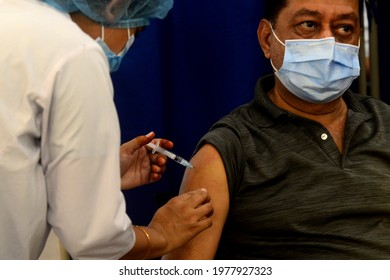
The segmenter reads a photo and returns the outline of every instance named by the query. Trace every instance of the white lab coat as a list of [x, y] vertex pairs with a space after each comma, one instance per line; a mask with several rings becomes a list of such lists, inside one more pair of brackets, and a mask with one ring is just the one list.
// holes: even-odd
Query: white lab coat
[[73, 259], [116, 259], [131, 249], [135, 240], [130, 220], [125, 211], [125, 201], [120, 189], [119, 147], [120, 133], [116, 110], [113, 100], [113, 90], [106, 59], [100, 47], [77, 27], [68, 17], [33, 0], [0, 0], [0, 212], [0, 259], [35, 259], [39, 257], [51, 227]]

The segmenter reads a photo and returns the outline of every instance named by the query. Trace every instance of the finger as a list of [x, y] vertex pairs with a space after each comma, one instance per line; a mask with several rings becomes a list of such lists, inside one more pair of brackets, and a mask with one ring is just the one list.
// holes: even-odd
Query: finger
[[151, 141], [155, 135], [154, 132], [151, 132], [146, 135], [144, 135], [138, 136], [127, 142], [121, 145], [121, 152], [123, 152], [127, 154], [131, 154], [135, 152], [137, 150]]
[[150, 181], [153, 182], [160, 180], [162, 177], [162, 176], [166, 169], [165, 170], [165, 166], [161, 167], [156, 165], [152, 165], [151, 170], [150, 177]]
[[159, 146], [165, 149], [172, 149], [174, 145], [175, 144], [171, 141], [167, 139], [159, 138], [157, 138], [152, 141], [155, 143], [159, 142]]
[[162, 174], [165, 172], [165, 166], [161, 166], [163, 167], [156, 165], [152, 165], [151, 168], [151, 173]]
[[156, 164], [162, 168], [166, 169], [165, 168], [165, 167], [168, 161], [167, 157], [162, 155], [160, 155], [157, 157]]
[[203, 230], [208, 228], [212, 226], [212, 219], [211, 217], [207, 217], [203, 219], [200, 219], [197, 224], [200, 229], [200, 231], [204, 231]]
[[154, 139], [155, 135], [156, 134], [152, 131], [150, 132], [149, 133], [145, 135], [146, 139], [147, 142], [145, 144], [149, 143], [150, 141]]
[[150, 181], [153, 182], [160, 180], [162, 178], [162, 174], [158, 173], [152, 173], [150, 176]]
[[133, 141], [137, 144], [133, 145], [134, 149], [134, 151], [140, 148], [153, 140], [155, 136], [155, 133], [152, 131], [145, 135], [141, 135], [137, 137], [130, 141]]
[[161, 167], [165, 166], [167, 163], [167, 156], [160, 154], [151, 154], [149, 155], [151, 163], [157, 165]]
[[203, 188], [185, 193], [181, 195], [184, 201], [185, 199], [187, 203], [195, 208], [196, 208], [202, 204], [206, 203], [210, 201], [210, 197], [207, 192], [207, 189]]
[[212, 216], [214, 211], [214, 210], [211, 203], [209, 202], [206, 203], [201, 205], [196, 208], [194, 212], [195, 214], [198, 218], [198, 220], [201, 220], [206, 219]]

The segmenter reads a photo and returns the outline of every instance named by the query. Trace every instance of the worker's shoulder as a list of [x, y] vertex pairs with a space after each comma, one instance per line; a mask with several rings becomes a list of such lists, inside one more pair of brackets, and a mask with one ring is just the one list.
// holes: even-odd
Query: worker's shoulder
[[68, 14], [62, 13], [58, 11], [54, 8], [38, 1], [24, 0], [19, 0], [0, 2], [0, 38], [8, 38], [0, 43], [0, 50], [4, 61], [15, 66], [13, 69], [22, 75], [33, 75], [37, 80], [44, 79], [49, 75], [53, 76], [65, 66], [73, 65], [80, 60], [102, 64], [106, 63], [106, 59], [102, 50], [96, 42], [79, 28], [71, 19]]
[[68, 48], [71, 46], [80, 46], [80, 44], [86, 44], [91, 43], [92, 39], [79, 28], [71, 19], [68, 14], [59, 11], [53, 7], [39, 1], [22, 0], [18, 0], [19, 4], [15, 9], [18, 11], [9, 16], [9, 22], [13, 22], [12, 29], [14, 36], [23, 36], [32, 42], [39, 41], [42, 47], [49, 46], [55, 46], [61, 49], [61, 47]]

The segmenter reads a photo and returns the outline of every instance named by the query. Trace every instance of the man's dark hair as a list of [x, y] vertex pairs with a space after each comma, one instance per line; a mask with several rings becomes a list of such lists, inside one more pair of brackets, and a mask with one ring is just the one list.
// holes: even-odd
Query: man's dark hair
[[287, 0], [266, 0], [265, 3], [265, 18], [271, 22], [271, 23], [276, 24], [276, 21], [281, 10], [287, 6]]
[[[281, 10], [287, 6], [289, 0], [266, 0], [265, 3], [265, 18], [271, 22], [272, 24], [276, 25], [276, 21]], [[368, 1], [366, 0], [359, 0], [359, 10], [360, 20], [362, 24], [363, 16], [363, 9], [364, 1]]]

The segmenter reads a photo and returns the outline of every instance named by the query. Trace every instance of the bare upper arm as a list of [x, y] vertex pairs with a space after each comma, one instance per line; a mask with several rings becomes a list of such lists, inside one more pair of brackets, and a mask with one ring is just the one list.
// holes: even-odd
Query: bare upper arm
[[191, 162], [195, 167], [191, 169], [187, 169], [184, 175], [180, 190], [181, 193], [190, 191], [201, 187], [207, 189], [210, 196], [214, 211], [212, 218], [213, 223], [211, 227], [201, 233], [185, 245], [162, 258], [167, 259], [213, 259], [218, 246], [221, 234], [227, 215], [229, 207], [229, 194], [226, 174], [223, 162], [217, 150], [212, 145], [206, 144], [199, 150], [191, 160]]

